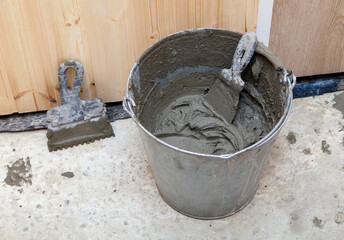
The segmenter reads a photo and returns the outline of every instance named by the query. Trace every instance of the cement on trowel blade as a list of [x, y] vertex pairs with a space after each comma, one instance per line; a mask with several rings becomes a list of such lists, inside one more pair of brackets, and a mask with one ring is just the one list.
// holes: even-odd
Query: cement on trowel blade
[[233, 120], [237, 111], [239, 100], [239, 96], [244, 86], [244, 82], [242, 81], [240, 76], [233, 76], [231, 69], [223, 69], [219, 75], [220, 78], [215, 80], [215, 83], [211, 87], [209, 91], [205, 96], [205, 100], [211, 105], [218, 114], [222, 115], [225, 120], [230, 124]]

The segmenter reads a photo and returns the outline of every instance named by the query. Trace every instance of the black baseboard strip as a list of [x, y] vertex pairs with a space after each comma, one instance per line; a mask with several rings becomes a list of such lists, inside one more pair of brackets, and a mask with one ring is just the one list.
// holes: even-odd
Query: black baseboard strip
[[[40, 111], [42, 112], [29, 113], [19, 114], [17, 113], [5, 116], [0, 116], [0, 132], [15, 132], [32, 130], [43, 129], [47, 129], [46, 116], [46, 111]], [[106, 104], [107, 112], [108, 117], [111, 122], [122, 119], [125, 119], [130, 117], [124, 110], [121, 103], [109, 103], [111, 104]]]
[[333, 73], [335, 74], [319, 75], [315, 76], [299, 77], [297, 79], [297, 83], [293, 90], [294, 98], [299, 98], [313, 96], [337, 91], [344, 90], [344, 73]]

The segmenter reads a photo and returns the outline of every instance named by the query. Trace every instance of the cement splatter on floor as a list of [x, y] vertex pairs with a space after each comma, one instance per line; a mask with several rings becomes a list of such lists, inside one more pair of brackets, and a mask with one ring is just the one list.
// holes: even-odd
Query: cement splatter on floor
[[344, 212], [338, 212], [335, 216], [334, 221], [338, 224], [343, 224], [344, 222]]
[[325, 139], [324, 141], [323, 139], [322, 143], [321, 148], [323, 152], [324, 153], [331, 154], [331, 151], [329, 149], [330, 146]]
[[317, 217], [314, 217], [312, 221], [314, 226], [321, 229], [324, 228], [325, 222]]
[[306, 155], [311, 155], [311, 151], [310, 148], [306, 148], [305, 150], [304, 148], [302, 152]]
[[289, 133], [286, 138], [290, 144], [292, 144], [296, 143], [296, 137], [294, 132], [289, 132]]
[[342, 116], [344, 119], [344, 92], [340, 92], [342, 93], [336, 95], [333, 100], [336, 103], [333, 106], [333, 107], [342, 112]]
[[72, 172], [65, 172], [61, 174], [61, 176], [69, 178], [73, 178], [74, 177], [74, 173]]
[[10, 166], [7, 165], [8, 170], [7, 175], [4, 181], [7, 185], [14, 186], [23, 186], [25, 183], [32, 184], [31, 177], [32, 179], [30, 158], [28, 157], [27, 157], [25, 162], [22, 157], [19, 159]]

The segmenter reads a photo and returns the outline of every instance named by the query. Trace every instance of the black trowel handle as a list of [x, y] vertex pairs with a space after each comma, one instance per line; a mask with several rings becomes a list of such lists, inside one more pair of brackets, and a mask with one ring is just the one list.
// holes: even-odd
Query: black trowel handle
[[246, 32], [248, 33], [243, 34], [238, 44], [235, 52], [233, 57], [232, 70], [235, 72], [240, 73], [246, 68], [250, 61], [254, 53], [258, 43], [257, 37], [254, 33], [250, 32]]
[[[79, 95], [84, 72], [83, 65], [82, 67], [81, 63], [75, 60], [67, 60], [61, 64], [58, 70], [58, 73], [60, 88], [61, 97], [62, 105], [68, 103], [74, 102], [79, 100]], [[66, 73], [69, 68], [74, 68], [76, 71], [75, 78], [73, 86], [73, 89], [69, 90], [68, 88], [67, 81]]]

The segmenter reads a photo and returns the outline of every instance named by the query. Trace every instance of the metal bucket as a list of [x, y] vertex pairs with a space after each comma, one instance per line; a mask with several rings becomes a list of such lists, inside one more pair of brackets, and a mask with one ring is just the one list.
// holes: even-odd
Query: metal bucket
[[[145, 115], [145, 109], [154, 108], [151, 100], [163, 102], [165, 95], [153, 94], [153, 90], [159, 88], [164, 89], [173, 79], [166, 80], [166, 76], [171, 75], [171, 63], [175, 64], [175, 70], [183, 69], [187, 66], [205, 66], [230, 67], [234, 51], [241, 36], [240, 33], [217, 29], [196, 29], [175, 33], [162, 39], [146, 50], [134, 65], [128, 79], [126, 95], [123, 102], [124, 109], [128, 112], [137, 124], [157, 186], [162, 197], [172, 208], [188, 216], [203, 219], [214, 219], [229, 216], [243, 209], [253, 198], [257, 190], [259, 180], [274, 142], [280, 130], [285, 123], [292, 107], [292, 89], [295, 84], [295, 76], [287, 72], [281, 63], [270, 50], [261, 43], [258, 44], [254, 57], [261, 59], [267, 67], [272, 69], [267, 75], [269, 82], [257, 87], [261, 90], [267, 103], [280, 102], [275, 106], [277, 113], [279, 108], [278, 120], [271, 131], [260, 140], [252, 145], [232, 154], [220, 155], [202, 154], [181, 149], [171, 145], [154, 136], [146, 126], [150, 118]], [[243, 79], [248, 78], [253, 74], [252, 66], [249, 65], [243, 73]]]

